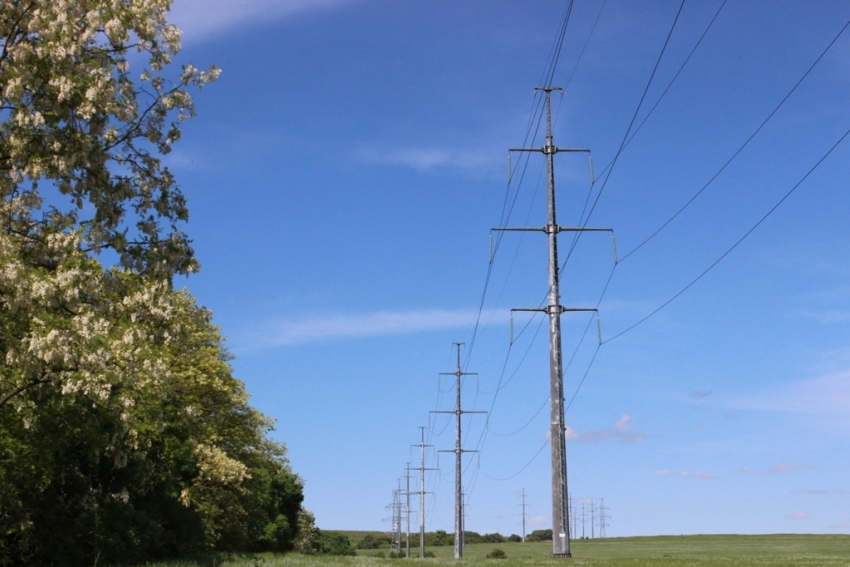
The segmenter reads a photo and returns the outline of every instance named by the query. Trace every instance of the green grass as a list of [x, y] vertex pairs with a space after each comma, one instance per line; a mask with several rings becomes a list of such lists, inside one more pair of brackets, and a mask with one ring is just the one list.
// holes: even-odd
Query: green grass
[[[707, 567], [850, 567], [850, 535], [790, 535], [780, 534], [759, 536], [715, 535], [615, 538], [572, 541], [573, 559], [565, 563], [578, 567], [682, 567], [686, 566]], [[387, 550], [358, 550], [359, 557], [317, 557], [313, 556], [260, 554], [218, 559], [205, 562], [177, 562], [153, 564], [148, 567], [400, 567], [405, 560], [377, 558], [373, 555], [379, 551], [387, 554]], [[564, 560], [551, 560], [551, 542], [519, 543], [506, 542], [498, 544], [478, 544], [465, 546], [462, 563], [468, 567], [552, 567], [565, 564]], [[452, 546], [428, 547], [438, 557], [424, 560], [424, 567], [450, 567], [455, 564]], [[486, 559], [485, 555], [496, 547], [506, 551], [507, 560]], [[344, 532], [354, 542], [369, 532]], [[411, 554], [416, 558], [419, 549], [411, 547]]]

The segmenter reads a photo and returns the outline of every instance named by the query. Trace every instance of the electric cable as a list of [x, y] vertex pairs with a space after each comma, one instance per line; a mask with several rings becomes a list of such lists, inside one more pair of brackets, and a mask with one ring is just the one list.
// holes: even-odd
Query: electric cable
[[736, 248], [770, 216], [820, 165], [841, 143], [850, 133], [849, 128], [838, 140], [803, 176], [789, 191], [785, 193], [781, 199], [765, 214], [742, 236], [707, 268], [683, 288], [653, 311], [629, 327], [604, 341], [603, 345], [616, 339], [635, 328], [656, 314], [680, 296], [701, 279], [732, 252]]
[[738, 156], [780, 109], [812, 71], [850, 25], [849, 19], [838, 33], [778, 104], [768, 115], [755, 130], [712, 177], [675, 213], [655, 231], [637, 246], [620, 259], [622, 261], [629, 257], [651, 240], [674, 220], [692, 203], [701, 195], [704, 191]]

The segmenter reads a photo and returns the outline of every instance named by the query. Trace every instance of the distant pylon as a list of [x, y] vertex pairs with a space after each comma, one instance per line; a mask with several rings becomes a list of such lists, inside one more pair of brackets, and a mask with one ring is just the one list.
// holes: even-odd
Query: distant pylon
[[600, 498], [600, 505], [598, 509], [599, 513], [599, 538], [607, 538], [606, 527], [608, 526], [607, 521], [608, 517], [605, 512], [609, 509], [604, 505], [604, 498]]
[[465, 413], [488, 413], [484, 411], [469, 411], [461, 409], [461, 378], [466, 375], [478, 375], [474, 373], [463, 372], [461, 368], [460, 353], [460, 347], [465, 343], [453, 343], [457, 348], [457, 364], [456, 371], [451, 373], [441, 373], [441, 375], [454, 375], [456, 379], [456, 405], [454, 410], [448, 411], [432, 411], [432, 413], [451, 413], [456, 415], [456, 445], [454, 450], [446, 450], [440, 452], [454, 452], [456, 457], [455, 462], [455, 531], [454, 556], [457, 560], [462, 557], [463, 543], [463, 529], [464, 523], [462, 483], [462, 452], [478, 452], [461, 449], [461, 416]]

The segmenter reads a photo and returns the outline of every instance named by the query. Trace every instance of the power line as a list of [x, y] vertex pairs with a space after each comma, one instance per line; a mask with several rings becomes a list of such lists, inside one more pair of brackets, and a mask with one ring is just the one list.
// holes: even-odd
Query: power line
[[621, 332], [604, 341], [603, 344], [607, 344], [638, 326], [656, 314], [680, 296], [709, 272], [736, 248], [770, 216], [820, 165], [841, 143], [850, 133], [849, 128], [838, 140], [803, 176], [784, 196], [742, 236], [715, 261], [682, 289], [649, 314]]
[[[581, 226], [585, 226], [589, 221], [610, 178], [614, 168], [626, 144], [629, 134], [642, 106], [670, 40], [684, 6], [686, 0], [682, 0], [679, 8], [669, 31], [646, 86], [631, 120], [618, 150], [615, 155], [605, 178], [588, 213]], [[582, 234], [577, 232], [569, 249], [565, 263], [569, 260]]]
[[791, 96], [850, 25], [849, 19], [838, 33], [778, 104], [769, 114], [756, 129], [722, 166], [679, 210], [675, 213], [656, 230], [636, 247], [624, 256], [621, 261], [629, 257], [651, 240], [674, 220], [692, 203], [700, 196], [703, 192], [738, 156], [772, 118]]

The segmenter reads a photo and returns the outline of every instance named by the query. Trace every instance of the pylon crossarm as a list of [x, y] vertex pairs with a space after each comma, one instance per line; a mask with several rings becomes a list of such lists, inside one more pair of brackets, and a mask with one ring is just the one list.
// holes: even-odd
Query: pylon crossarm
[[560, 148], [553, 146], [546, 146], [539, 148], [513, 148], [509, 149], [509, 152], [538, 152], [546, 154], [554, 154], [564, 152], [579, 152], [590, 153], [590, 149], [576, 148]]
[[609, 232], [613, 233], [613, 229], [609, 228], [596, 228], [574, 227], [565, 227], [557, 226], [557, 232]]
[[491, 231], [511, 231], [546, 232], [547, 228], [545, 227], [518, 227], [516, 228], [492, 228]]

